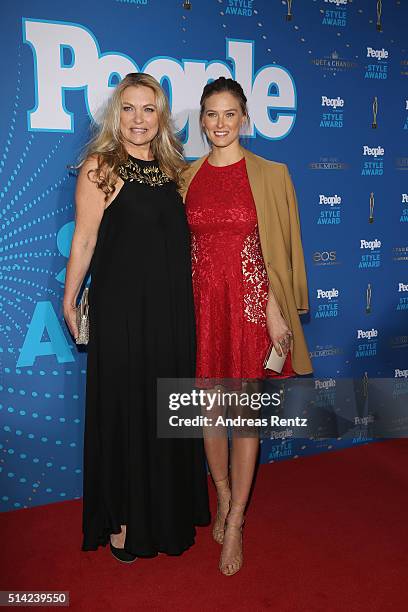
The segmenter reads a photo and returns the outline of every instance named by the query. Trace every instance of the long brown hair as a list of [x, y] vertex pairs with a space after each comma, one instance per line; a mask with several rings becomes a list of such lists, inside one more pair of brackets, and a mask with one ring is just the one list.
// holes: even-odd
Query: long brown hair
[[247, 99], [241, 85], [236, 81], [231, 78], [226, 78], [222, 76], [217, 79], [206, 84], [203, 90], [200, 102], [200, 113], [199, 118], [201, 131], [202, 129], [202, 121], [205, 110], [205, 103], [208, 97], [221, 92], [228, 92], [236, 98], [240, 106], [242, 112], [245, 117], [248, 124], [249, 124], [249, 115], [247, 105]]
[[124, 77], [116, 87], [105, 107], [100, 120], [97, 125], [95, 134], [86, 147], [79, 163], [78, 168], [82, 166], [85, 161], [91, 157], [96, 157], [98, 165], [90, 177], [105, 194], [105, 201], [114, 193], [117, 179], [119, 166], [127, 160], [128, 154], [125, 148], [120, 128], [121, 100], [123, 91], [130, 86], [145, 86], [151, 88], [155, 94], [159, 125], [157, 133], [151, 143], [151, 151], [162, 171], [180, 187], [182, 180], [181, 175], [186, 166], [182, 153], [183, 147], [176, 135], [173, 125], [168, 100], [164, 91], [157, 80], [150, 75], [143, 73], [130, 73]]

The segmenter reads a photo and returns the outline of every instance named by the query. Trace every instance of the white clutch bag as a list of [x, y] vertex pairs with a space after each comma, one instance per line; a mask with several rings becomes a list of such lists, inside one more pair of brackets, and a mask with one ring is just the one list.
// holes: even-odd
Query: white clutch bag
[[265, 369], [272, 370], [278, 373], [281, 373], [286, 357], [282, 349], [282, 356], [279, 356], [272, 342], [266, 356], [263, 364]]

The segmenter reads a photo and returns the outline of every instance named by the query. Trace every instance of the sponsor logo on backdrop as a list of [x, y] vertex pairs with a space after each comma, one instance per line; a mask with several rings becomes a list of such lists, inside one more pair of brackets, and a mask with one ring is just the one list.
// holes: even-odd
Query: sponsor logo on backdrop
[[331, 225], [336, 224], [336, 225], [341, 223], [341, 209], [342, 197], [336, 194], [328, 196], [324, 194], [319, 194], [319, 203], [322, 207], [319, 215], [317, 219], [317, 224], [322, 225]]
[[337, 317], [339, 313], [339, 290], [335, 288], [325, 290], [321, 289], [316, 289], [316, 299], [318, 300], [317, 309], [315, 313], [315, 318], [330, 318]]
[[[403, 128], [404, 130], [408, 130], [408, 114], [405, 119], [405, 122]], [[407, 111], [408, 111], [408, 99], [404, 100], [405, 106], [404, 110]]]
[[382, 176], [384, 172], [384, 161], [385, 149], [381, 145], [377, 146], [371, 147], [367, 145], [362, 145], [362, 153], [363, 157], [361, 173], [362, 176]]
[[251, 17], [253, 14], [253, 10], [254, 0], [225, 0], [225, 9], [224, 11], [225, 15], [235, 15], [243, 17]]
[[400, 72], [401, 76], [408, 76], [408, 59], [404, 59], [400, 61], [401, 68]]
[[397, 262], [404, 261], [408, 261], [408, 246], [394, 246], [392, 250], [392, 257], [393, 261]]
[[325, 128], [343, 128], [343, 117], [344, 99], [339, 97], [335, 98], [330, 98], [322, 95], [321, 97], [322, 115], [320, 123], [320, 127]]
[[395, 349], [406, 348], [408, 347], [408, 335], [399, 335], [397, 336], [392, 336], [389, 341], [389, 342], [391, 349]]
[[[394, 373], [393, 389], [393, 393], [392, 393], [394, 400], [402, 396], [408, 395], [408, 379], [405, 377], [395, 377]], [[398, 419], [399, 424], [404, 427], [404, 431], [407, 432], [408, 422], [408, 418], [406, 415], [404, 418], [400, 416]], [[406, 436], [406, 433], [403, 435]]]
[[394, 372], [394, 377], [397, 378], [408, 378], [408, 369], [395, 369]]
[[366, 48], [366, 57], [368, 62], [373, 62], [365, 64], [365, 72], [364, 79], [379, 79], [383, 80], [387, 79], [388, 73], [388, 62], [389, 54], [388, 50], [383, 48], [379, 49], [368, 46]]
[[334, 406], [335, 402], [336, 394], [336, 380], [333, 378], [326, 379], [315, 379], [315, 388], [316, 392], [314, 402], [315, 407], [321, 407]]
[[258, 135], [271, 140], [284, 138], [291, 130], [295, 121], [297, 104], [295, 84], [291, 75], [284, 67], [275, 65], [262, 66], [254, 73], [255, 42], [246, 40], [226, 39], [226, 60], [207, 61], [207, 59], [181, 60], [171, 57], [153, 57], [140, 67], [133, 58], [121, 52], [101, 52], [99, 42], [90, 30], [79, 24], [41, 20], [23, 19], [23, 39], [31, 48], [33, 54], [35, 105], [28, 113], [28, 126], [30, 131], [74, 132], [74, 115], [65, 107], [65, 91], [70, 90], [81, 90], [89, 115], [97, 120], [99, 112], [118, 80], [130, 72], [148, 72], [160, 82], [164, 79], [169, 84], [172, 111], [177, 129], [185, 134], [184, 150], [187, 157], [198, 157], [206, 151], [206, 146], [202, 140], [196, 113], [202, 88], [210, 80], [222, 76], [235, 78], [241, 83], [248, 99], [248, 104], [252, 120], [249, 137]]
[[312, 58], [311, 63], [322, 70], [326, 72], [330, 72], [334, 75], [340, 72], [351, 70], [357, 67], [357, 62], [340, 57], [339, 53], [335, 50], [328, 55], [321, 58], [321, 57]]
[[360, 239], [360, 259], [358, 267], [361, 269], [368, 268], [376, 268], [380, 267], [381, 263], [381, 248], [382, 244], [379, 239], [375, 238], [370, 240]]
[[322, 23], [323, 25], [339, 27], [345, 27], [347, 24], [347, 11], [345, 10], [348, 4], [348, 0], [323, 0], [325, 9], [324, 7], [321, 12], [323, 13]]
[[408, 310], [408, 283], [399, 282], [398, 285], [398, 289], [399, 297], [399, 301], [396, 308], [397, 311]]
[[358, 329], [356, 335], [358, 341], [357, 346], [355, 353], [355, 358], [370, 357], [374, 357], [377, 353], [378, 329], [372, 328], [367, 330]]
[[408, 221], [408, 194], [406, 193], [402, 193], [401, 196], [401, 203], [407, 206], [403, 208], [403, 209], [402, 213], [400, 217], [400, 222], [403, 223], [407, 223]]
[[349, 164], [341, 161], [338, 157], [320, 157], [319, 161], [313, 161], [308, 164], [309, 169], [314, 170], [344, 170], [349, 168]]
[[329, 344], [327, 345], [316, 345], [314, 349], [309, 352], [310, 358], [325, 358], [342, 354], [343, 352], [343, 348]]
[[133, 5], [142, 6], [142, 5], [146, 6], [148, 4], [148, 0], [115, 0], [116, 3], [128, 4]]
[[327, 390], [336, 387], [336, 379], [332, 378], [327, 378], [329, 379], [315, 379], [315, 389], [318, 390], [322, 389]]
[[330, 251], [315, 251], [313, 254], [313, 263], [318, 266], [330, 266], [337, 265], [340, 263], [337, 259], [337, 253], [334, 249]]
[[395, 168], [398, 170], [403, 170], [407, 171], [408, 169], [408, 157], [397, 157], [395, 161]]
[[268, 455], [268, 462], [270, 462], [291, 457], [293, 454], [293, 445], [292, 441], [288, 440], [282, 440], [282, 442], [277, 445], [273, 446]]

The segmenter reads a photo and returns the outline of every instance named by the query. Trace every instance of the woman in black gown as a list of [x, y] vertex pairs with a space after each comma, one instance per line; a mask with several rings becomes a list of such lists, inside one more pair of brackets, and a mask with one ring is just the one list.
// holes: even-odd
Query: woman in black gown
[[184, 165], [180, 146], [171, 129], [169, 106], [163, 90], [153, 77], [141, 73], [127, 75], [117, 87], [109, 103], [97, 135], [89, 146], [79, 174], [76, 196], [76, 223], [67, 270], [63, 312], [71, 332], [76, 339], [75, 303], [87, 271], [91, 272], [89, 295], [90, 334], [89, 338], [84, 446], [83, 517], [83, 550], [94, 550], [110, 541], [111, 553], [121, 561], [131, 562], [138, 556], [155, 556], [158, 552], [180, 554], [194, 543], [195, 526], [209, 523], [207, 487], [202, 440], [157, 438], [156, 429], [156, 384], [158, 378], [193, 378], [195, 370], [195, 332], [190, 260], [189, 233], [182, 201], [177, 188]]

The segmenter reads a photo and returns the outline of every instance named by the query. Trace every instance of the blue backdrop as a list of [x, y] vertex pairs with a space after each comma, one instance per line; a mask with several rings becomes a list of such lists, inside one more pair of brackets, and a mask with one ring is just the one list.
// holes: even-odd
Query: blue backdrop
[[[82, 439], [86, 353], [75, 346], [63, 321], [61, 305], [66, 264], [73, 230], [75, 174], [70, 169], [86, 140], [91, 116], [96, 118], [100, 105], [121, 77], [130, 71], [145, 70], [160, 79], [169, 94], [175, 119], [189, 158], [201, 156], [204, 146], [198, 131], [198, 102], [204, 82], [221, 74], [232, 75], [242, 83], [248, 97], [253, 128], [246, 141], [248, 148], [267, 158], [287, 163], [297, 190], [310, 292], [310, 315], [304, 318], [304, 327], [315, 370], [315, 385], [329, 401], [340, 378], [384, 377], [407, 383], [408, 223], [408, 100], [407, 3], [398, 1], [296, 0], [290, 3], [279, 0], [122, 0], [53, 2], [20, 0], [3, 2], [0, 48], [0, 68], [2, 75], [0, 158], [0, 254], [1, 464], [1, 508], [7, 510], [82, 496]], [[364, 432], [347, 440], [301, 441], [263, 440], [262, 461], [271, 461], [366, 440]], [[129, 262], [129, 276], [134, 275], [134, 262]]]

